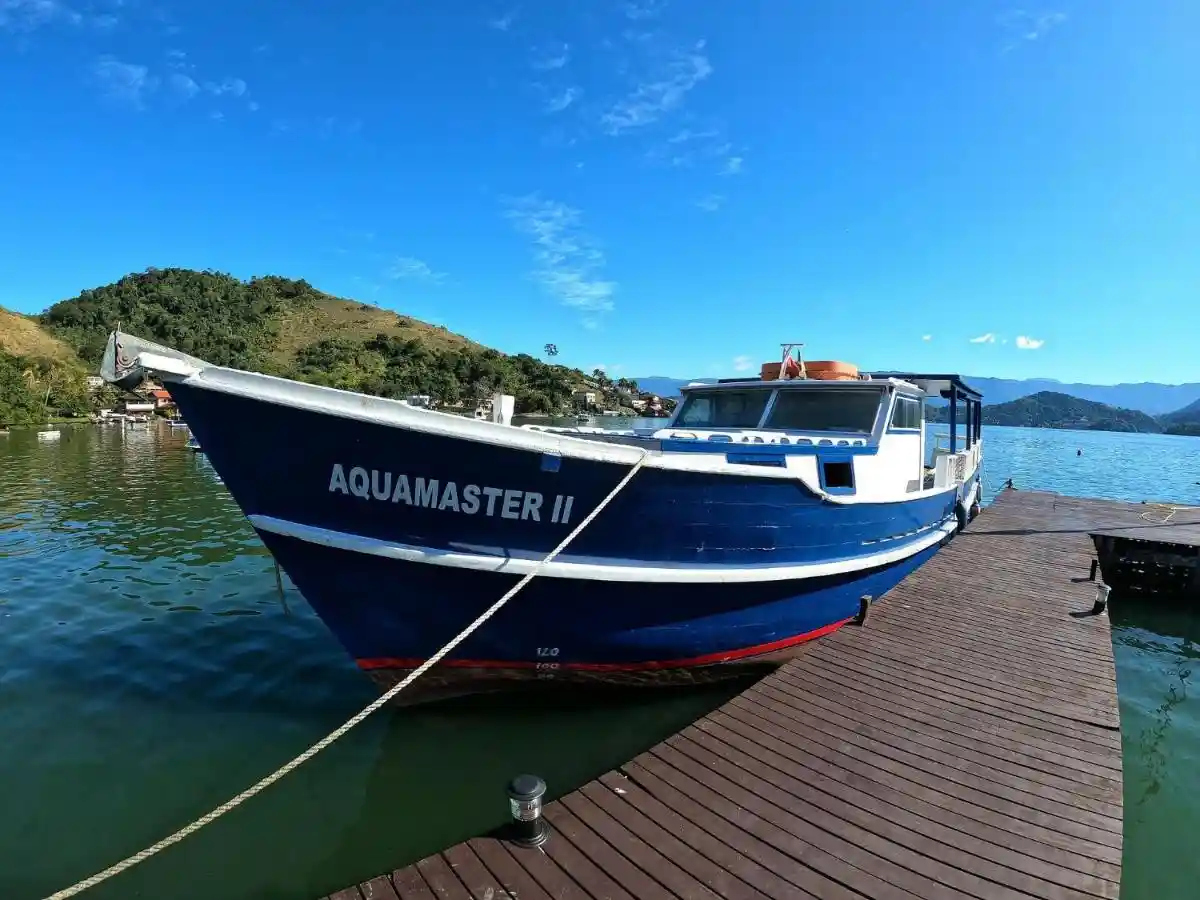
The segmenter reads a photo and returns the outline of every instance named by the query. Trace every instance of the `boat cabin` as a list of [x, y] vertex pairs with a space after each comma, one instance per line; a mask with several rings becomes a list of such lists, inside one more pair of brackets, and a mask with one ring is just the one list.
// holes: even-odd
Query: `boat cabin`
[[[981, 395], [956, 376], [893, 372], [860, 375], [856, 373], [831, 380], [813, 377], [736, 379], [686, 385], [681, 402], [669, 425], [653, 433], [665, 451], [723, 454], [728, 463], [789, 467], [829, 494], [852, 494], [862, 498], [883, 501], [918, 492], [942, 490], [955, 485], [977, 470], [981, 435]], [[931, 447], [925, 428], [925, 407], [928, 400], [950, 402], [950, 435], [935, 435]]]

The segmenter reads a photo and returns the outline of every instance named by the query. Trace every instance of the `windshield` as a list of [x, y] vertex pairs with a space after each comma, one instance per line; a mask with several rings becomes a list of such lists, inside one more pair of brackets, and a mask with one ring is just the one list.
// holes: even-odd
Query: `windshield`
[[702, 428], [752, 428], [757, 426], [771, 393], [769, 389], [739, 391], [725, 390], [702, 392], [689, 392], [674, 425]]
[[781, 390], [771, 415], [765, 427], [775, 429], [868, 434], [872, 432], [882, 393], [877, 390], [819, 390]]

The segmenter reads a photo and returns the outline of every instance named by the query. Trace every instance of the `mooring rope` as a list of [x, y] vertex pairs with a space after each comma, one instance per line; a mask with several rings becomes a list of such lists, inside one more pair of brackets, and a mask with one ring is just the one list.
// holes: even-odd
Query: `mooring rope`
[[303, 764], [343, 736], [391, 700], [437, 663], [493, 616], [563, 551], [628, 484], [649, 458], [650, 452], [643, 450], [642, 455], [612, 490], [558, 545], [515, 585], [449, 642], [407, 676], [341, 726], [281, 767], [218, 807], [156, 843], [99, 872], [49, 896], [46, 900], [66, 900], [127, 870], [187, 837], [239, 806]]
[[[1155, 524], [1168, 524], [1178, 512], [1200, 509], [1199, 507], [1161, 503], [1145, 503], [1156, 512], [1145, 511], [1139, 515], [1142, 520]], [[1161, 515], [1163, 518], [1151, 518], [1152, 515]]]

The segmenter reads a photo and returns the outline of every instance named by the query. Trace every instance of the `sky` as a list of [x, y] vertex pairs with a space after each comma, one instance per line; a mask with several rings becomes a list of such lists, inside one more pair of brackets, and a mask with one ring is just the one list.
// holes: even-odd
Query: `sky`
[[627, 376], [730, 377], [778, 357], [781, 341], [804, 341], [806, 358], [851, 360], [859, 366], [1091, 382], [1200, 380], [1193, 326], [1200, 317], [1200, 9], [1194, 0], [1076, 0], [1024, 6], [989, 0], [537, 0], [172, 2], [168, 0], [0, 0], [0, 305], [28, 313], [154, 265], [303, 278], [323, 290], [413, 315], [511, 353], [558, 345], [558, 362]]

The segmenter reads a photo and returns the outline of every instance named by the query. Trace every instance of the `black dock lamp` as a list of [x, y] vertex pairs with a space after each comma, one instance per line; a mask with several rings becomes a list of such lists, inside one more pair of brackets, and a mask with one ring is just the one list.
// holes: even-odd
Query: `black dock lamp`
[[522, 846], [533, 847], [540, 846], [548, 839], [548, 831], [542, 816], [542, 799], [546, 791], [546, 783], [541, 779], [532, 775], [518, 775], [509, 784], [507, 790], [512, 818], [510, 829], [513, 842]]

